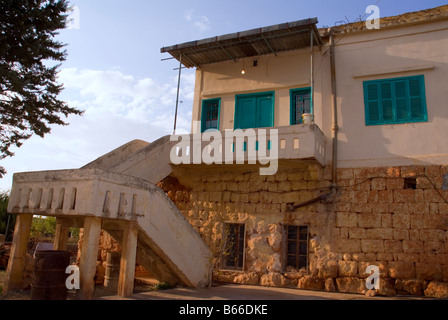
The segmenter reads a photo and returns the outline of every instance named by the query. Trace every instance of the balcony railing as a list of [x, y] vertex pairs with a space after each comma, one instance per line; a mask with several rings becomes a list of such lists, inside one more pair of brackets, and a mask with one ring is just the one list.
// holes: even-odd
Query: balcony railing
[[253, 164], [257, 161], [263, 164], [269, 161], [279, 160], [308, 159], [318, 161], [321, 165], [325, 165], [325, 157], [326, 141], [324, 135], [317, 125], [313, 124], [307, 125], [286, 126], [282, 127], [239, 130], [234, 131], [230, 130], [223, 132], [217, 131], [200, 134], [173, 136], [171, 140], [172, 146], [170, 158], [171, 164], [177, 165], [182, 164]]

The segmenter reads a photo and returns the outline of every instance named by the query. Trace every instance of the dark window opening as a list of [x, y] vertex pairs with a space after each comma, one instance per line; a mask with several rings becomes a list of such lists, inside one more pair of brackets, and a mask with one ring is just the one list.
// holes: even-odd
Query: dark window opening
[[243, 270], [244, 255], [245, 241], [245, 224], [225, 224], [225, 235], [223, 263], [225, 268], [240, 270]]
[[309, 239], [308, 234], [309, 234], [307, 226], [285, 226], [286, 240], [286, 267], [293, 267], [297, 269], [308, 268], [308, 245]]
[[405, 178], [404, 181], [404, 189], [413, 189], [413, 190], [417, 189], [417, 182], [416, 178]]
[[443, 177], [442, 190], [447, 191], [448, 191], [448, 174], [444, 175]]
[[257, 67], [258, 65], [258, 60], [254, 59], [253, 62], [253, 67]]

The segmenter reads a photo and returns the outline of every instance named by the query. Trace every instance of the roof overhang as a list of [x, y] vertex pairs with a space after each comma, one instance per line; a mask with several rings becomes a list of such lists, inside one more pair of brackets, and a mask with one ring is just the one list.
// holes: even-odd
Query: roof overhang
[[316, 17], [307, 19], [239, 32], [175, 45], [160, 49], [162, 53], [168, 53], [173, 57], [179, 61], [186, 67], [198, 67], [207, 64], [232, 60], [236, 62], [238, 59], [263, 55], [268, 54], [276, 54], [279, 52], [299, 49], [314, 46], [321, 46], [323, 43], [316, 25], [318, 21]]

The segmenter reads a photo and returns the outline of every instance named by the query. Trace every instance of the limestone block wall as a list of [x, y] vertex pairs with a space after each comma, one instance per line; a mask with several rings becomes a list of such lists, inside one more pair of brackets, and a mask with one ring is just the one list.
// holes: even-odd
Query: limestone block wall
[[[98, 251], [97, 264], [95, 278], [95, 284], [104, 284], [104, 278], [106, 274], [107, 262], [107, 253], [121, 253], [121, 246], [107, 231], [101, 230], [99, 246]], [[82, 248], [83, 239], [84, 239], [83, 229], [81, 227], [78, 244], [78, 248]], [[77, 259], [77, 263], [79, 266], [80, 260], [81, 252], [82, 251], [78, 250]]]
[[[215, 168], [205, 167], [175, 168], [172, 176], [159, 183], [190, 223], [201, 235], [214, 254], [214, 279], [221, 281], [269, 286], [294, 287], [304, 289], [362, 293], [366, 291], [366, 268], [371, 264], [380, 268], [380, 295], [406, 294], [434, 296], [448, 295], [448, 192], [442, 190], [443, 176], [448, 173], [448, 166], [425, 166], [343, 169], [338, 170], [338, 191], [336, 195], [323, 201], [290, 212], [287, 208], [290, 203], [299, 204], [329, 192], [331, 168], [325, 168], [310, 162], [283, 163], [275, 176], [262, 177], [258, 173], [258, 169], [249, 167]], [[282, 225], [309, 226], [309, 268], [300, 270], [284, 267], [283, 255], [284, 247]], [[246, 227], [244, 271], [228, 271], [221, 266], [223, 227], [225, 222], [244, 223]]]
[[339, 276], [336, 280], [336, 287], [343, 292], [361, 291], [363, 285], [362, 280], [368, 276], [364, 273], [368, 265], [376, 265], [380, 267], [382, 293], [386, 294], [405, 293], [419, 295], [437, 296], [443, 292], [448, 295], [448, 222], [448, 192], [442, 190], [443, 178], [448, 172], [448, 167], [435, 165], [380, 168], [342, 169], [338, 172], [338, 180], [341, 190], [333, 205], [333, 209], [336, 215], [333, 235], [334, 249], [338, 254], [338, 272]]
[[[324, 178], [324, 169], [319, 165], [302, 161], [282, 167], [275, 176], [260, 176], [258, 168], [244, 167], [245, 168], [232, 167], [226, 170], [205, 168], [185, 169], [175, 168], [173, 177], [166, 179], [160, 184], [187, 219], [199, 232], [214, 254], [214, 280], [251, 284], [259, 284], [273, 286], [298, 286], [300, 277], [310, 273], [298, 270], [284, 269], [282, 259], [283, 242], [282, 225], [291, 225], [308, 226], [310, 233], [310, 246], [309, 250], [310, 268], [311, 272], [318, 272], [317, 266], [327, 260], [331, 254], [330, 247], [332, 228], [326, 227], [333, 224], [334, 214], [328, 211], [325, 204], [314, 204], [293, 212], [286, 210], [289, 203], [302, 203], [329, 191], [330, 182]], [[223, 230], [224, 223], [246, 223], [246, 241], [244, 271], [232, 271], [224, 270], [221, 265]]]

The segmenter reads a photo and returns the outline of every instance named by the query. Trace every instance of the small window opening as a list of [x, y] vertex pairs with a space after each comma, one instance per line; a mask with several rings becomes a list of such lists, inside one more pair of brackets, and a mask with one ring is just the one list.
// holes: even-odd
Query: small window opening
[[259, 60], [255, 59], [253, 61], [253, 67], [257, 67], [258, 65], [258, 61]]
[[448, 191], [448, 174], [447, 174], [443, 176], [443, 179], [442, 190], [447, 191]]
[[295, 268], [299, 270], [303, 268], [308, 268], [308, 254], [309, 232], [307, 226], [285, 226], [286, 236], [286, 244], [285, 248], [286, 262], [286, 267], [291, 267]]
[[244, 255], [245, 241], [245, 224], [225, 224], [225, 232], [224, 236], [225, 240], [224, 245], [223, 260], [223, 264], [225, 268], [238, 270], [243, 270]]
[[413, 190], [417, 189], [417, 179], [415, 178], [405, 178], [404, 181], [404, 189], [409, 189]]

